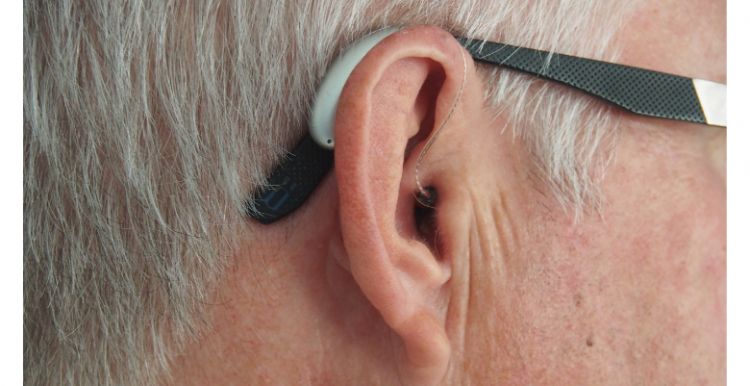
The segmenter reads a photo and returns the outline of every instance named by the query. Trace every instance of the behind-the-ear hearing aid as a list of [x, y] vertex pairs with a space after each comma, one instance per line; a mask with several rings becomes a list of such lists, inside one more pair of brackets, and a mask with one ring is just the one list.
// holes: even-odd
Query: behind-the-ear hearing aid
[[333, 149], [335, 145], [334, 130], [334, 125], [338, 102], [342, 91], [345, 84], [354, 69], [372, 48], [385, 38], [403, 27], [391, 27], [376, 31], [359, 40], [339, 55], [329, 68], [317, 89], [311, 112], [309, 132], [313, 140], [321, 147], [325, 149]]
[[256, 191], [247, 207], [248, 214], [263, 224], [269, 224], [285, 216], [300, 206], [308, 197], [331, 168], [333, 161], [333, 149], [335, 145], [334, 126], [337, 107], [342, 90], [352, 71], [373, 47], [388, 36], [404, 27], [389, 27], [374, 32], [355, 42], [340, 54], [331, 65], [317, 88], [311, 111], [309, 131], [310, 135], [301, 142], [288, 158], [268, 179], [266, 186]]
[[[455, 37], [475, 61], [523, 72], [579, 90], [636, 114], [726, 127], [726, 85], [698, 79], [694, 79], [611, 63], [479, 40]], [[294, 149], [285, 162], [274, 171], [263, 186], [258, 189], [247, 202], [246, 213], [265, 225], [275, 222], [298, 208], [311, 194], [333, 165], [333, 150], [335, 143], [333, 132], [336, 109], [341, 91], [352, 71], [372, 47], [402, 27], [392, 27], [376, 31], [353, 44], [338, 57], [330, 67], [320, 84], [313, 102], [309, 135]], [[416, 180], [424, 197], [419, 202], [426, 206], [434, 204], [434, 189], [423, 189]]]

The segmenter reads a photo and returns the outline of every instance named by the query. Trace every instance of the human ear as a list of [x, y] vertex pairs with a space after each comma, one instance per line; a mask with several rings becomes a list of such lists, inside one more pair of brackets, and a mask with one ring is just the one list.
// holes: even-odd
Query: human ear
[[[451, 266], [449, 257], [441, 256], [440, 240], [431, 237], [426, 238], [414, 215], [416, 186], [414, 168], [419, 152], [450, 113], [466, 81], [467, 63], [472, 63], [468, 55], [451, 35], [435, 27], [413, 27], [396, 32], [375, 46], [355, 68], [344, 87], [337, 109], [335, 128], [335, 166], [339, 195], [340, 225], [344, 256], [337, 257], [352, 275], [366, 297], [381, 314], [388, 326], [399, 335], [403, 343], [398, 356], [400, 377], [404, 384], [434, 385], [445, 376], [451, 354], [445, 323], [450, 295]], [[471, 87], [462, 92], [479, 92]]]

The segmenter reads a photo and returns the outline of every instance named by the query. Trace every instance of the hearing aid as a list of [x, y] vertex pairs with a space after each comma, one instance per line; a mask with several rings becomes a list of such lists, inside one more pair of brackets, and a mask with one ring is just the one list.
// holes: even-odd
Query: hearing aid
[[334, 126], [337, 108], [342, 90], [353, 70], [373, 47], [390, 35], [405, 27], [389, 27], [374, 32], [356, 42], [338, 56], [329, 68], [317, 89], [311, 111], [309, 130], [311, 136], [318, 146], [330, 150], [335, 147]]
[[289, 155], [285, 161], [275, 170], [262, 186], [257, 189], [246, 203], [245, 210], [249, 216], [264, 224], [270, 224], [290, 214], [303, 204], [330, 170], [334, 162], [333, 149], [335, 144], [334, 126], [337, 107], [343, 87], [354, 69], [372, 48], [385, 38], [404, 27], [388, 27], [374, 32], [355, 42], [335, 59], [318, 86], [312, 105], [309, 127], [309, 136], [305, 137]]

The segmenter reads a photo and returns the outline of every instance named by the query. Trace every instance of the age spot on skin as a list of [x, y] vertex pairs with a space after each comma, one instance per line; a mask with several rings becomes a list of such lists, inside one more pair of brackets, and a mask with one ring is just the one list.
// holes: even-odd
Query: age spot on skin
[[592, 335], [588, 337], [586, 341], [586, 345], [589, 347], [592, 347], [594, 345], [593, 336], [594, 335]]
[[577, 294], [575, 295], [574, 296], [574, 302], [576, 306], [577, 307], [581, 307], [583, 302], [583, 297], [581, 294]]

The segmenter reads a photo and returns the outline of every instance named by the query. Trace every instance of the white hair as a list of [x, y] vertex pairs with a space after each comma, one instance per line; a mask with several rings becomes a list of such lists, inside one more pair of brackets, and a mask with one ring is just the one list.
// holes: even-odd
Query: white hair
[[[426, 1], [422, 0], [282, 1], [205, 1], [25, 0], [24, 9], [24, 384], [116, 385], [157, 383], [175, 352], [201, 331], [204, 303], [226, 267], [237, 236], [248, 220], [242, 211], [245, 200], [305, 132], [309, 106], [316, 85], [341, 47], [382, 26], [431, 24], [458, 35], [606, 60], [614, 60], [616, 51], [609, 45], [631, 3], [613, 0], [508, 0]], [[540, 172], [539, 178], [564, 204], [579, 209], [598, 200], [597, 177], [608, 159], [600, 144], [614, 133], [613, 116], [604, 105], [577, 93], [509, 71], [480, 66], [489, 88], [488, 105], [498, 113], [508, 112], [513, 131], [527, 143]]]

